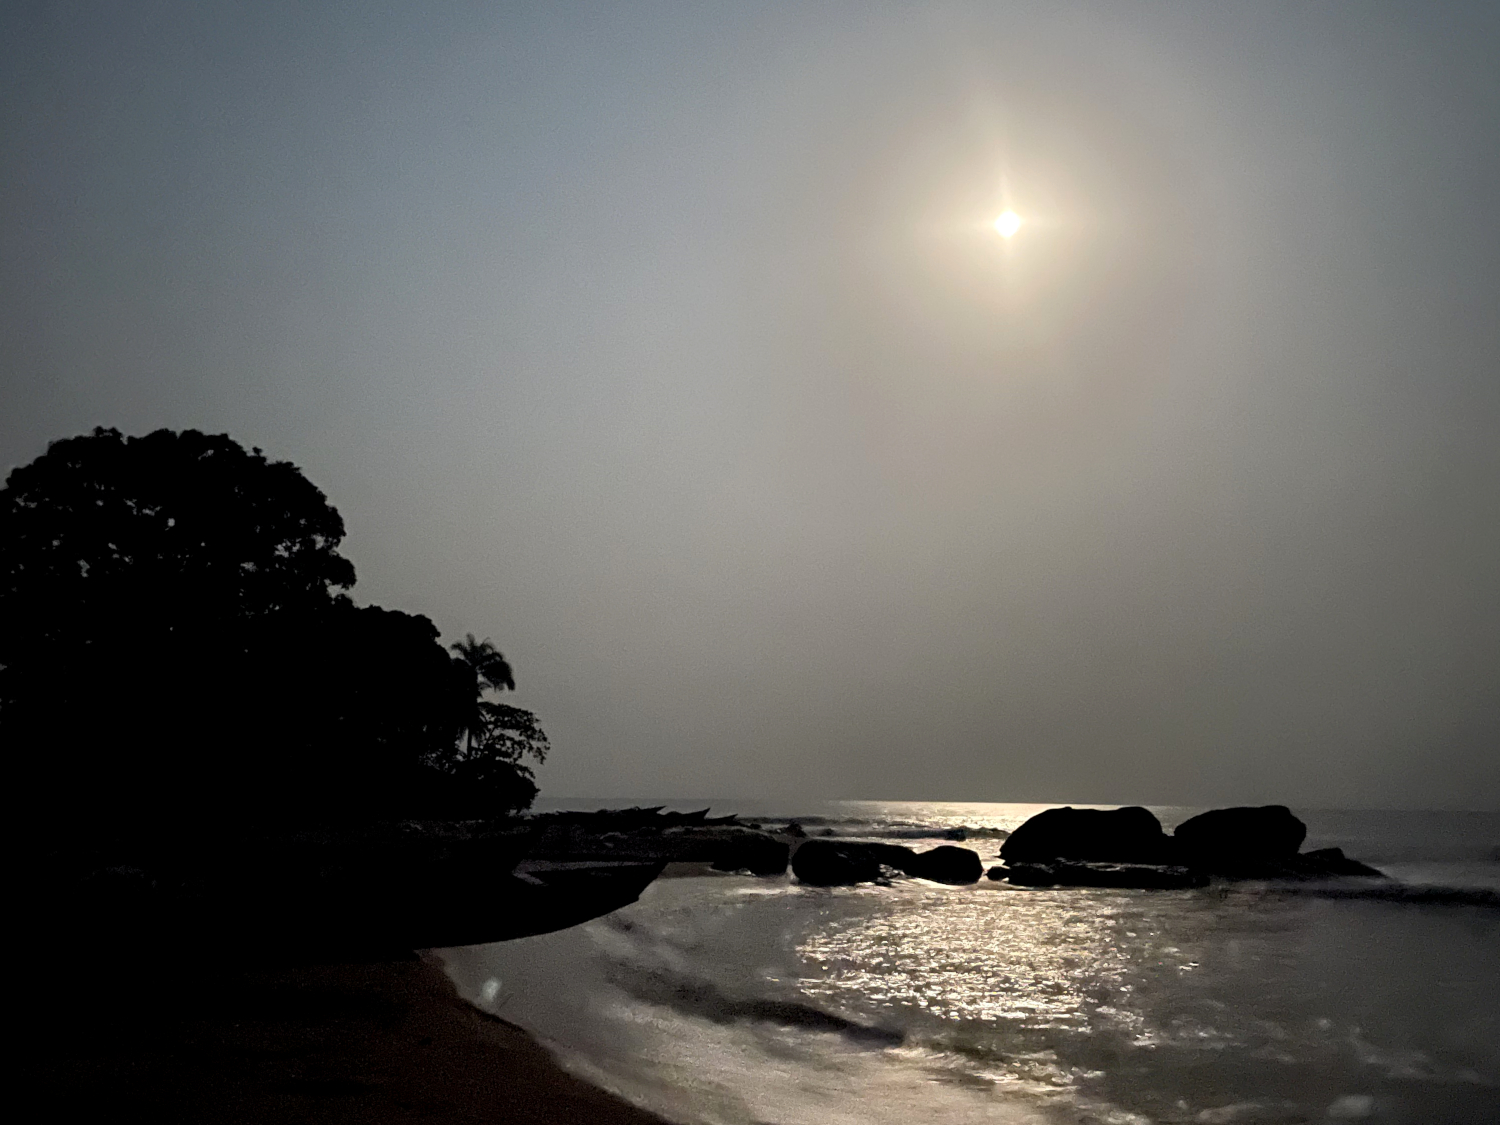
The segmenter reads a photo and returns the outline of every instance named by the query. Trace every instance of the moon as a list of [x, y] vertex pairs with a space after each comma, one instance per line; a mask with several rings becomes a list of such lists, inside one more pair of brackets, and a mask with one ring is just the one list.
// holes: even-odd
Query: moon
[[994, 220], [993, 227], [1002, 237], [1008, 239], [1015, 235], [1022, 225], [1022, 219], [1014, 211], [1006, 210]]

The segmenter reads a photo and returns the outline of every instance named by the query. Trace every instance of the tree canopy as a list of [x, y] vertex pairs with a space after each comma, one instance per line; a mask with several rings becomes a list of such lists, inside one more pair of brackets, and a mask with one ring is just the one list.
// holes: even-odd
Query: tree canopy
[[227, 436], [163, 430], [138, 438], [98, 428], [92, 434], [53, 442], [43, 456], [11, 473], [0, 496], [0, 713], [11, 773], [41, 806], [63, 806], [103, 817], [242, 814], [277, 817], [484, 815], [528, 806], [536, 791], [525, 757], [541, 759], [547, 744], [534, 716], [492, 698], [515, 685], [509, 666], [489, 642], [466, 642], [484, 655], [481, 668], [458, 646], [450, 657], [428, 618], [351, 602], [354, 568], [338, 551], [345, 531], [339, 514], [295, 466], [243, 448]]

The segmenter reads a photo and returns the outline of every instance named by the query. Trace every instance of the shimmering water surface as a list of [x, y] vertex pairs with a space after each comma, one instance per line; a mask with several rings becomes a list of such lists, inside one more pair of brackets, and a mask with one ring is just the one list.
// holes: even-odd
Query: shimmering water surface
[[[1500, 1122], [1500, 912], [1481, 906], [1333, 899], [1245, 884], [1179, 892], [1016, 888], [989, 882], [958, 888], [899, 878], [889, 886], [807, 889], [788, 879], [701, 876], [661, 879], [628, 909], [561, 934], [446, 952], [451, 974], [470, 998], [537, 1033], [577, 1072], [679, 1122], [775, 1123], [1053, 1121], [1240, 1123], [1325, 1121]], [[1500, 887], [1500, 816], [1489, 814], [1317, 813], [1298, 810], [1310, 826], [1309, 847], [1335, 844], [1416, 884]], [[1001, 836], [1042, 806], [848, 802], [801, 810], [808, 831], [936, 844], [943, 830], [967, 826], [970, 845], [989, 860]], [[751, 807], [746, 814], [785, 819], [799, 810]], [[1195, 810], [1156, 809], [1168, 827]]]

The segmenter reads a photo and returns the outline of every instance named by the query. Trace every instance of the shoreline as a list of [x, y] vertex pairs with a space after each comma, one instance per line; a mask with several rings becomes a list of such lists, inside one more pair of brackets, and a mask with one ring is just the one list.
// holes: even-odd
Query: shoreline
[[140, 976], [71, 1000], [59, 991], [42, 998], [30, 1026], [26, 1078], [50, 1113], [73, 1118], [92, 1111], [104, 1119], [141, 1117], [250, 1125], [273, 1121], [389, 1123], [507, 1122], [547, 1125], [588, 1121], [604, 1125], [668, 1125], [667, 1121], [565, 1071], [540, 1044], [518, 1026], [476, 1008], [461, 998], [434, 953], [404, 960], [229, 970], [207, 958], [140, 967]]

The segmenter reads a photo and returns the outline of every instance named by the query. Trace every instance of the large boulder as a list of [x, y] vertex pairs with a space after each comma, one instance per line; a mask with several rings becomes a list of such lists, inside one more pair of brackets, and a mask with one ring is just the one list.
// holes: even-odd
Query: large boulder
[[925, 852], [914, 854], [903, 869], [908, 875], [948, 884], [959, 885], [975, 883], [981, 878], [984, 868], [979, 855], [971, 849], [942, 845]]
[[1064, 807], [1046, 810], [1029, 819], [1012, 833], [1001, 848], [1001, 856], [1008, 864], [1043, 863], [1054, 861], [1153, 864], [1170, 862], [1172, 841], [1163, 833], [1159, 820], [1148, 810], [1141, 807], [1126, 807], [1113, 810], [1078, 809]]
[[[792, 855], [791, 866], [793, 873], [802, 883], [818, 886], [841, 886], [874, 881], [882, 877], [882, 865], [903, 866], [914, 854], [911, 850], [892, 845], [875, 845], [823, 839], [814, 839], [801, 844]], [[893, 859], [902, 861], [899, 865]]]
[[1254, 875], [1260, 872], [1271, 873], [1277, 866], [1293, 863], [1306, 836], [1306, 825], [1281, 804], [1257, 807], [1239, 807], [1211, 810], [1193, 817], [1178, 826], [1173, 835], [1181, 861], [1197, 869], [1225, 875]]

